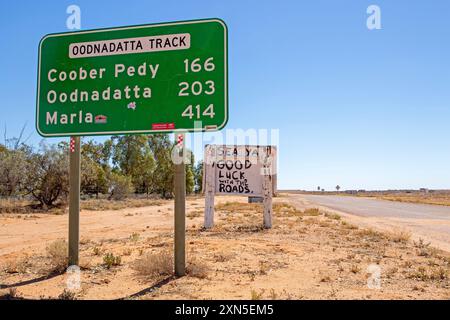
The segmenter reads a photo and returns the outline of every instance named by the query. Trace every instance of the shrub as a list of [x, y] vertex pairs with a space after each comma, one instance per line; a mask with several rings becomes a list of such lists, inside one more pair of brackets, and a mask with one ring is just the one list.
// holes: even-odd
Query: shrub
[[106, 253], [103, 258], [103, 262], [106, 268], [109, 269], [114, 266], [117, 266], [121, 264], [121, 258], [120, 256], [116, 256], [112, 253]]
[[29, 158], [29, 170], [27, 175], [26, 183], [24, 187], [36, 200], [38, 200], [43, 208], [48, 208], [54, 205], [56, 201], [67, 196], [68, 192], [68, 160], [67, 153], [54, 147], [50, 148], [43, 146], [41, 152], [32, 154]]
[[7, 196], [13, 196], [18, 195], [21, 190], [23, 190], [26, 180], [26, 176], [24, 173], [28, 172], [28, 165], [26, 157], [26, 152], [23, 150], [6, 150], [0, 153], [0, 195]]
[[109, 181], [110, 194], [109, 199], [117, 200], [121, 200], [124, 199], [132, 192], [133, 188], [131, 177], [116, 173], [112, 173], [110, 176]]
[[101, 254], [102, 253], [102, 249], [99, 247], [95, 246], [93, 249], [93, 254], [97, 256]]

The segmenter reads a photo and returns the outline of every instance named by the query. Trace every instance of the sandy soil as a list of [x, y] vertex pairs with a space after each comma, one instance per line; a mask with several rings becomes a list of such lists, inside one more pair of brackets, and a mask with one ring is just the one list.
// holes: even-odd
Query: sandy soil
[[[414, 243], [392, 234], [386, 235], [352, 225], [335, 215], [312, 215], [300, 212], [309, 205], [282, 195], [275, 203], [293, 203], [297, 210], [280, 204], [274, 214], [274, 227], [268, 231], [261, 228], [262, 214], [260, 210], [244, 205], [246, 197], [216, 197], [220, 208], [216, 213], [216, 226], [210, 231], [202, 231], [204, 200], [200, 199], [189, 199], [187, 206], [187, 259], [189, 263], [193, 261], [204, 270], [202, 277], [191, 275], [179, 278], [159, 276], [144, 278], [132, 268], [133, 262], [147, 253], [156, 253], [166, 250], [171, 252], [173, 245], [173, 203], [168, 201], [157, 206], [109, 211], [81, 211], [81, 290], [76, 292], [76, 299], [336, 299], [450, 299], [450, 255], [433, 249], [424, 244]], [[50, 263], [45, 248], [54, 241], [67, 238], [67, 215], [60, 216], [33, 214], [34, 215], [0, 215], [0, 295], [8, 295], [14, 287], [14, 294], [21, 298], [57, 298], [66, 287], [67, 274], [53, 275], [48, 272]], [[374, 265], [380, 266], [382, 286], [378, 289], [369, 289], [367, 282]], [[107, 269], [103, 264], [103, 257], [107, 252], [121, 257], [121, 265]], [[234, 202], [227, 206], [219, 205], [226, 202]]]

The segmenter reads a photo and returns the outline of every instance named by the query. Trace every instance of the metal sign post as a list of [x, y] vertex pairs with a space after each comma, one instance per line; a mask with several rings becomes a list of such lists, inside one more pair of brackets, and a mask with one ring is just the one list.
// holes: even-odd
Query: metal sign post
[[174, 243], [174, 252], [175, 272], [176, 276], [184, 276], [185, 274], [185, 216], [186, 185], [183, 140], [184, 142], [184, 134], [178, 134], [176, 150], [179, 162], [174, 164], [175, 168], [174, 179], [174, 192], [175, 196], [174, 211], [174, 226], [175, 230]]
[[69, 265], [79, 265], [79, 224], [80, 202], [80, 150], [80, 137], [70, 137], [69, 156], [69, 160], [70, 164], [69, 171], [69, 238], [68, 259]]

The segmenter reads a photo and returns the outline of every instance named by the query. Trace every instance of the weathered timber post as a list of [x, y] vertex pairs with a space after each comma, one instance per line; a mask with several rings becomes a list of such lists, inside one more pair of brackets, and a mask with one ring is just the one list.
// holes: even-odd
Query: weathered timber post
[[205, 183], [205, 207], [204, 224], [204, 228], [212, 228], [214, 225], [214, 206], [215, 184], [215, 158], [216, 151], [214, 146], [208, 145], [206, 152], [206, 158], [204, 163]]
[[265, 148], [265, 151], [262, 170], [263, 178], [263, 205], [264, 211], [263, 220], [265, 228], [272, 228], [272, 195], [273, 191], [272, 176], [272, 162], [271, 147], [269, 146]]

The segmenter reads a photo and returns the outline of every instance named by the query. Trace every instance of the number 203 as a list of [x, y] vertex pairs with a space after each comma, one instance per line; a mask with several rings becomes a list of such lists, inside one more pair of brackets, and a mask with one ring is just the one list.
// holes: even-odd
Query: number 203
[[188, 82], [183, 82], [179, 83], [180, 90], [178, 96], [189, 96], [191, 92], [194, 96], [197, 96], [203, 93], [210, 95], [214, 94], [215, 90], [215, 86], [214, 81], [210, 80], [209, 80], [205, 82], [206, 89], [204, 86], [200, 81], [194, 81], [190, 86]]

